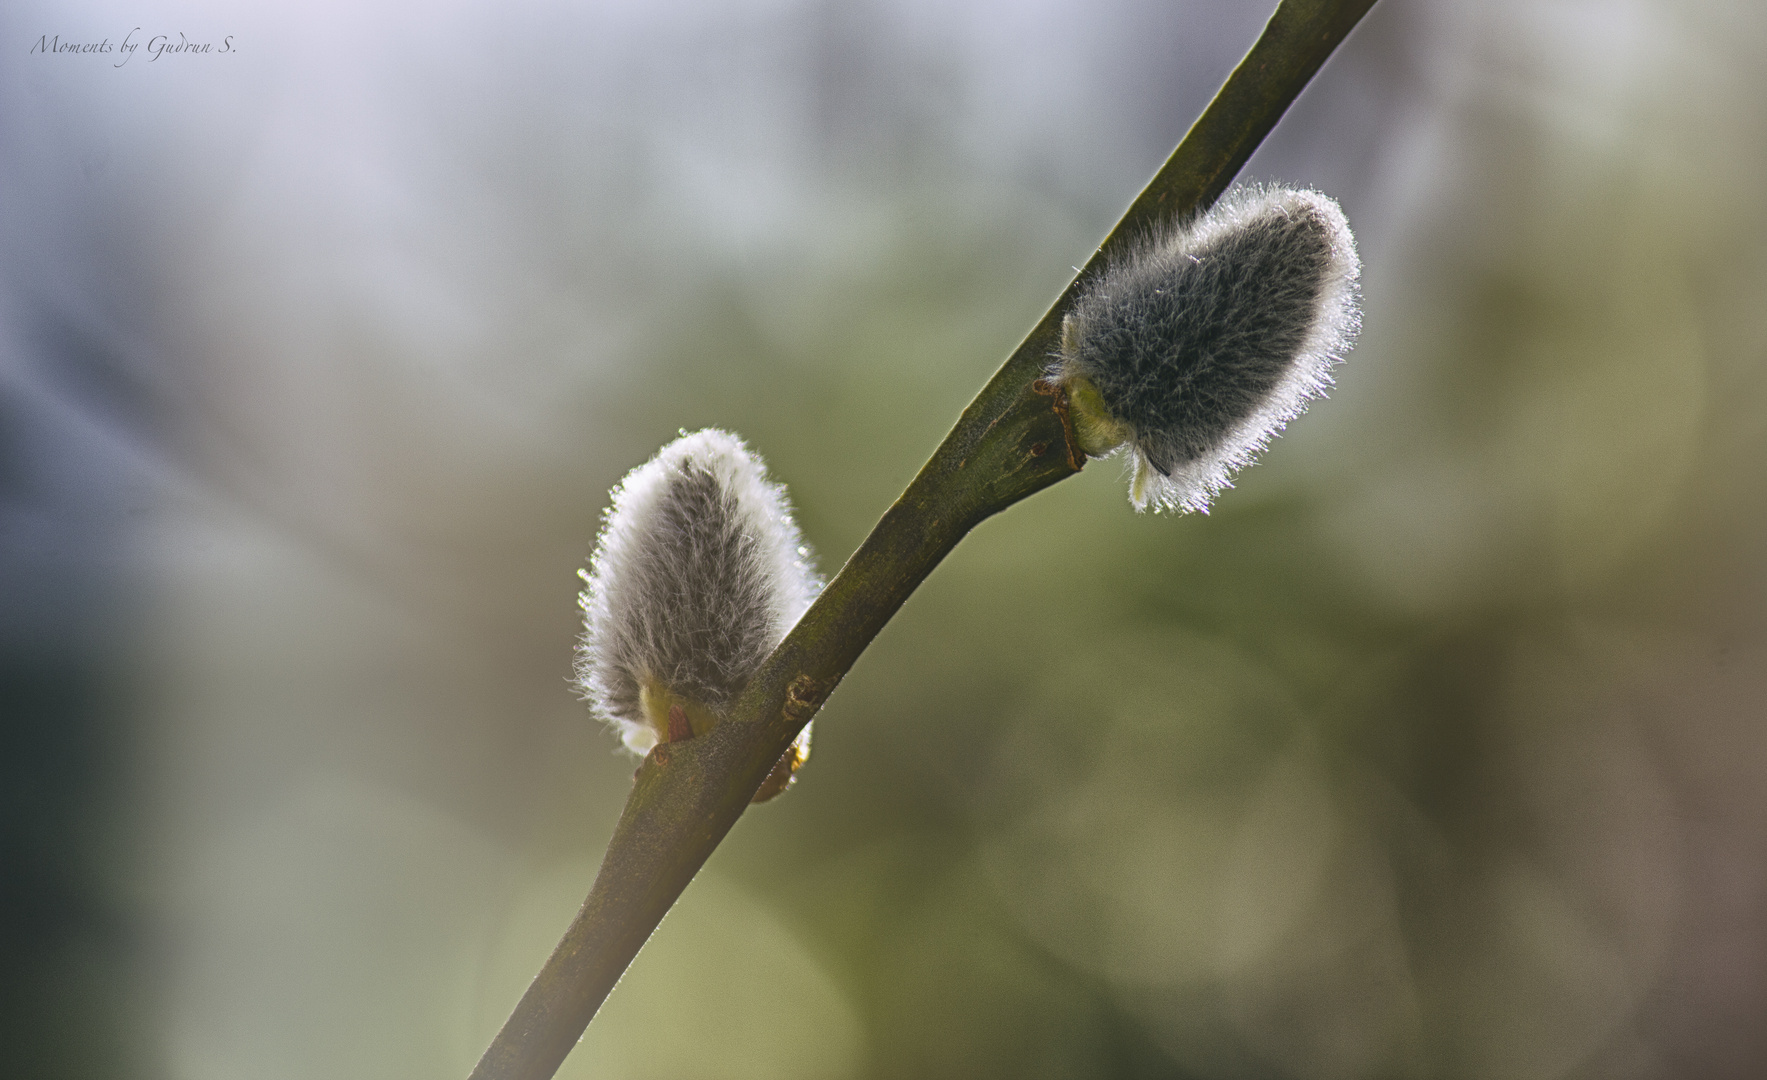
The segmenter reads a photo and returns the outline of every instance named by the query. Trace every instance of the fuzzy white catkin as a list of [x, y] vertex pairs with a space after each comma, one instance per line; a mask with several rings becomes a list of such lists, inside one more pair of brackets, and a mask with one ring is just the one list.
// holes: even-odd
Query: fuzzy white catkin
[[1106, 410], [1104, 447], [1125, 444], [1133, 466], [1131, 497], [1137, 508], [1205, 511], [1236, 469], [1249, 464], [1278, 432], [1331, 385], [1330, 368], [1347, 354], [1361, 325], [1358, 298], [1359, 262], [1349, 225], [1335, 201], [1316, 191], [1245, 185], [1226, 194], [1210, 211], [1133, 248], [1089, 283], [1069, 313], [1051, 376], [1072, 386], [1082, 378], [1094, 386]]
[[759, 666], [807, 608], [821, 586], [781, 485], [769, 483], [763, 463], [734, 434], [707, 428], [672, 441], [616, 485], [580, 599], [586, 622], [576, 658], [576, 684], [594, 712], [617, 728], [627, 749], [643, 755], [659, 741], [641, 705], [641, 687], [650, 680], [722, 717]]

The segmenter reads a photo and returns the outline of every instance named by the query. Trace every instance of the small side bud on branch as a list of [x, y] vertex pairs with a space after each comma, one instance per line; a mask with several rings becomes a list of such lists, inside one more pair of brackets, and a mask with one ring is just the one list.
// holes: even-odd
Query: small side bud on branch
[[[749, 679], [807, 608], [821, 587], [781, 486], [768, 481], [763, 463], [734, 434], [707, 428], [674, 440], [617, 485], [579, 597], [586, 623], [576, 659], [576, 684], [594, 713], [616, 728], [628, 750], [643, 755], [657, 745], [703, 734], [723, 720]], [[784, 789], [809, 752], [808, 726], [755, 797], [760, 802]]]
[[1211, 499], [1292, 419], [1331, 384], [1330, 368], [1349, 351], [1360, 325], [1357, 286], [1360, 266], [1351, 232], [1337, 203], [1317, 191], [1248, 186], [1229, 191], [1209, 212], [1138, 245], [1086, 285], [1064, 320], [1062, 341], [1050, 376], [1068, 389], [1076, 433], [1085, 452], [1098, 457], [1125, 446], [1133, 464], [1131, 498], [1135, 506], [1206, 512]]

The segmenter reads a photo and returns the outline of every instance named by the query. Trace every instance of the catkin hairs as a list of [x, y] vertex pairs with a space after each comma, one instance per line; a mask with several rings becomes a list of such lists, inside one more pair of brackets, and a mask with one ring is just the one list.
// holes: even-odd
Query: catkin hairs
[[615, 726], [627, 748], [642, 755], [668, 736], [667, 716], [671, 703], [721, 719], [751, 676], [808, 606], [821, 587], [781, 486], [768, 481], [764, 465], [734, 434], [707, 428], [674, 440], [617, 485], [579, 597], [586, 624], [576, 657], [576, 684], [594, 713]]
[[1087, 284], [1064, 321], [1063, 338], [1050, 375], [1069, 388], [1083, 448], [1097, 456], [1125, 446], [1133, 464], [1131, 496], [1135, 506], [1204, 511], [1236, 469], [1250, 463], [1276, 433], [1330, 385], [1330, 368], [1349, 351], [1360, 325], [1357, 286], [1360, 266], [1352, 234], [1338, 204], [1318, 191], [1248, 186], [1229, 191], [1209, 212], [1136, 245]]

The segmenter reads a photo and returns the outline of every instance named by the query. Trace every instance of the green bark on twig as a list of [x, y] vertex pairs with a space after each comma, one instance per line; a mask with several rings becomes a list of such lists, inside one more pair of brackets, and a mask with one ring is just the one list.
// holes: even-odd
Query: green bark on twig
[[1118, 248], [1163, 223], [1207, 207], [1222, 193], [1305, 85], [1375, 0], [1283, 0], [1252, 49], [1084, 268], [975, 399], [908, 488], [752, 679], [727, 721], [703, 736], [657, 746], [644, 760], [589, 897], [563, 938], [471, 1075], [471, 1080], [546, 1080], [554, 1074], [628, 964], [744, 809], [780, 757], [866, 647], [923, 579], [969, 530], [985, 518], [1076, 472], [1083, 466], [1062, 393], [1041, 380], [1077, 286]]

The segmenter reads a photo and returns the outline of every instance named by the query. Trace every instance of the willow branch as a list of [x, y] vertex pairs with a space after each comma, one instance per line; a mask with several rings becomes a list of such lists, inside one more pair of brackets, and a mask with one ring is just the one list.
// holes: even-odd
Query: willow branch
[[1061, 391], [1041, 380], [1077, 286], [1119, 248], [1158, 225], [1211, 205], [1374, 0], [1282, 0], [1260, 37], [1189, 132], [1078, 275], [973, 401], [915, 479], [749, 683], [728, 720], [701, 737], [659, 745], [645, 758], [590, 894], [566, 934], [472, 1073], [472, 1080], [546, 1080], [552, 1076], [633, 957], [748, 804], [774, 765], [866, 647], [928, 573], [980, 521], [1080, 470], [1083, 464]]

